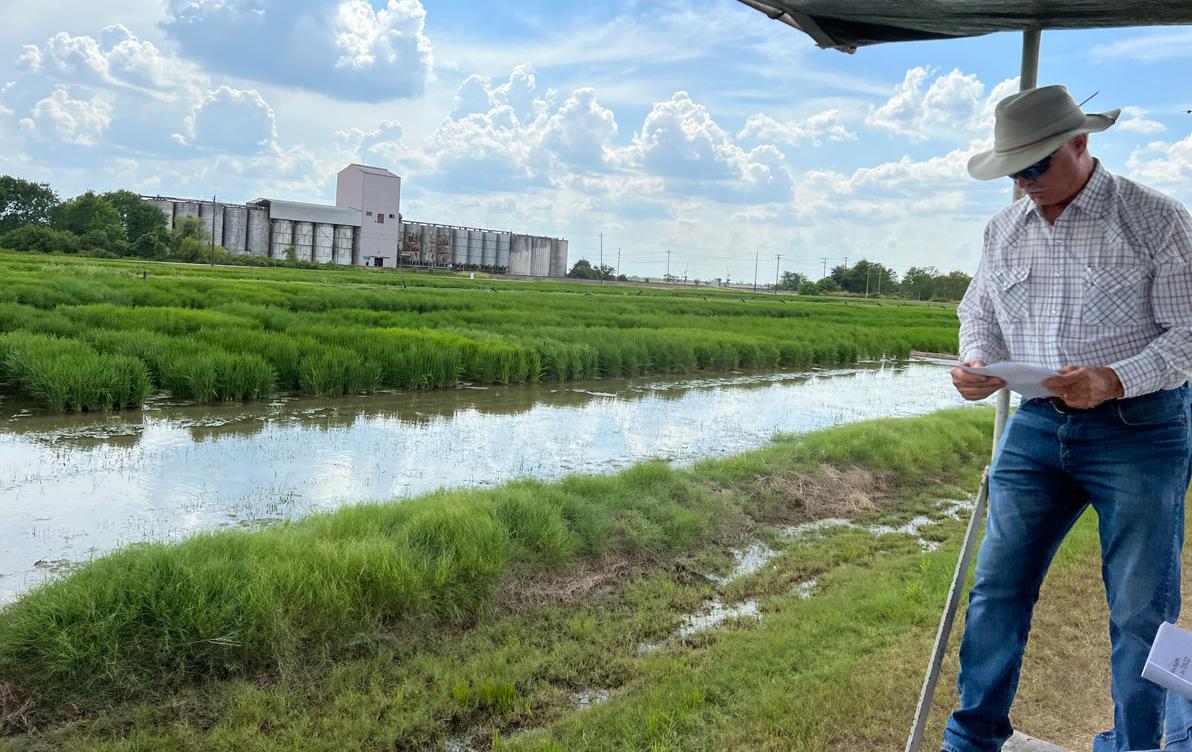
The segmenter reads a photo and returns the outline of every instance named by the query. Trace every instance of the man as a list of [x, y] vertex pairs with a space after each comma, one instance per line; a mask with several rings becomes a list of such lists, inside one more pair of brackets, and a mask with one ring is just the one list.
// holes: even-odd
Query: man
[[[995, 148], [970, 159], [968, 170], [978, 180], [1009, 176], [1026, 195], [994, 217], [986, 226], [981, 264], [959, 308], [961, 361], [970, 366], [1005, 360], [1052, 368], [1061, 374], [1043, 382], [1054, 398], [1025, 400], [1009, 422], [990, 473], [989, 510], [960, 651], [959, 706], [949, 719], [942, 748], [948, 752], [996, 752], [1012, 733], [1009, 717], [1034, 604], [1046, 571], [1064, 536], [1090, 503], [1097, 513], [1110, 624], [1114, 728], [1095, 737], [1093, 752], [1157, 750], [1163, 729], [1165, 690], [1139, 676], [1159, 623], [1178, 617], [1184, 503], [1190, 461], [1188, 375], [1192, 368], [1192, 217], [1178, 201], [1110, 173], [1088, 153], [1088, 134], [1110, 128], [1120, 111], [1085, 115], [1062, 86], [1047, 86], [1010, 96], [996, 107]], [[967, 400], [981, 400], [1004, 386], [1003, 381], [953, 369], [953, 384]], [[1192, 751], [1183, 705], [1168, 714], [1167, 749]]]

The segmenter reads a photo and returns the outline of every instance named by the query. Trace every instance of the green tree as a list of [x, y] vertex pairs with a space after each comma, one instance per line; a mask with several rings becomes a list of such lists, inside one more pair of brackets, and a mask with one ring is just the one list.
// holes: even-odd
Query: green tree
[[893, 270], [881, 264], [862, 259], [851, 267], [839, 265], [832, 269], [831, 278], [837, 282], [844, 291], [855, 294], [867, 294], [871, 296], [878, 294], [884, 290], [889, 294], [895, 292], [897, 288], [897, 277]]
[[794, 291], [798, 291], [804, 282], [809, 281], [806, 275], [791, 271], [787, 271], [782, 274], [778, 285], [779, 289]]
[[818, 294], [820, 290], [816, 283], [806, 279], [798, 286], [798, 293], [801, 295], [813, 295]]
[[904, 276], [900, 286], [901, 291], [904, 297], [915, 300], [930, 300], [935, 293], [935, 279], [940, 273], [933, 267], [911, 267]]
[[76, 253], [81, 249], [82, 243], [79, 237], [71, 232], [38, 225], [23, 225], [0, 235], [0, 247], [20, 251], [33, 251], [45, 253]]
[[166, 221], [162, 212], [156, 207], [142, 200], [139, 195], [127, 190], [116, 190], [99, 196], [115, 207], [119, 215], [125, 231], [125, 238], [131, 245], [147, 233], [166, 230]]
[[936, 277], [933, 282], [938, 287], [937, 297], [951, 301], [957, 301], [962, 299], [972, 280], [971, 276], [961, 271], [952, 271], [948, 275]]
[[815, 283], [818, 292], [823, 293], [830, 293], [839, 292], [843, 289], [837, 280], [830, 276], [821, 279]]
[[188, 216], [179, 218], [175, 223], [174, 230], [168, 235], [169, 257], [174, 260], [189, 262], [196, 262], [209, 260], [210, 252], [210, 235], [199, 217]]
[[581, 279], [599, 279], [600, 273], [588, 260], [580, 258], [573, 266], [571, 270], [567, 272], [567, 277]]
[[125, 230], [119, 212], [110, 202], [88, 190], [83, 194], [63, 203], [58, 207], [56, 224], [58, 228], [72, 232], [81, 237], [84, 247], [118, 253], [126, 251]]
[[0, 178], [0, 234], [27, 225], [47, 226], [51, 224], [55, 210], [61, 201], [47, 183], [35, 183], [3, 174]]

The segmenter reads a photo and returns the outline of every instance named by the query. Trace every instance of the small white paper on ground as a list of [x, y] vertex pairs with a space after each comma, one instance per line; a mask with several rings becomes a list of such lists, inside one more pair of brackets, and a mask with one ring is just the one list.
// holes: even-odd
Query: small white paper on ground
[[1161, 624], [1149, 654], [1142, 673], [1143, 677], [1164, 687], [1188, 697], [1192, 697], [1192, 633], [1166, 622]]
[[1040, 384], [1044, 379], [1058, 375], [1058, 372], [1042, 367], [1008, 361], [1004, 361], [981, 367], [974, 367], [962, 366], [963, 370], [972, 373], [1002, 379], [1012, 391], [1021, 394], [1024, 399], [1055, 396]]

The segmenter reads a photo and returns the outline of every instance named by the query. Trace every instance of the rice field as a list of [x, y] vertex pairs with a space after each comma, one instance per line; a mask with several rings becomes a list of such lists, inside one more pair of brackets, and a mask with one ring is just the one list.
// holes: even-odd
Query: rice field
[[659, 289], [620, 284], [598, 285], [559, 281], [515, 282], [459, 276], [353, 270], [323, 271], [194, 266], [0, 253], [0, 396], [26, 399], [58, 412], [134, 408], [154, 392], [193, 402], [252, 401], [283, 393], [329, 396], [368, 393], [379, 389], [418, 390], [470, 384], [498, 384], [842, 364], [880, 357], [905, 357], [912, 349], [954, 352], [958, 333], [953, 309], [947, 306], [751, 294], [705, 288]]

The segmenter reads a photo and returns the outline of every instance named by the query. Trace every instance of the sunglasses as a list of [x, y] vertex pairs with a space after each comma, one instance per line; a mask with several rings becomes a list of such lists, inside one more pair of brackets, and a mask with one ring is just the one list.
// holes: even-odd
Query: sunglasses
[[1056, 152], [1053, 152], [1035, 163], [1008, 176], [1013, 180], [1023, 179], [1029, 181], [1035, 180], [1048, 171], [1052, 158]]

